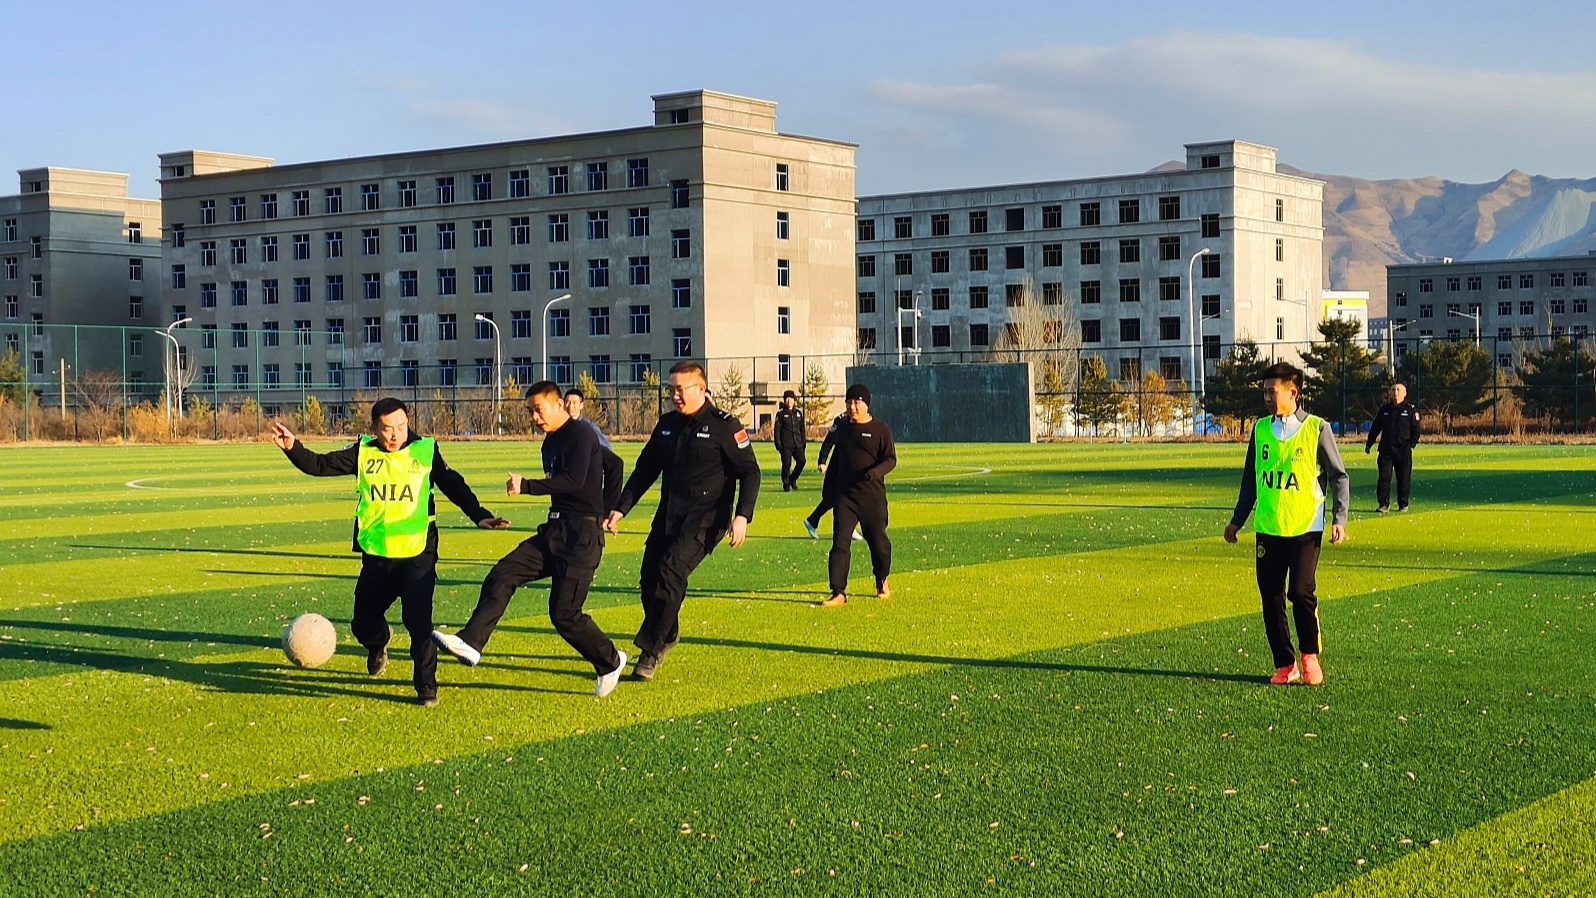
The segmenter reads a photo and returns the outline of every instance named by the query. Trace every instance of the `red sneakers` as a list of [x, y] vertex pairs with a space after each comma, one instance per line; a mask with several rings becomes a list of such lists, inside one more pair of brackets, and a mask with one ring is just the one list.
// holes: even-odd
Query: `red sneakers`
[[1310, 685], [1320, 685], [1324, 679], [1323, 671], [1316, 654], [1303, 654], [1301, 658], [1302, 672], [1304, 681]]
[[[1279, 668], [1270, 679], [1270, 684], [1282, 685], [1300, 682], [1303, 678], [1295, 661], [1290, 665]], [[1304, 656], [1305, 659], [1312, 656]]]

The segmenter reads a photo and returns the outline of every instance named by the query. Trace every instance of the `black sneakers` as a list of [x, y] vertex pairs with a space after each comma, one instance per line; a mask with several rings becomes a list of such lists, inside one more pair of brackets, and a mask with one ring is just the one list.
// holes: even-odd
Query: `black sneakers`
[[383, 646], [374, 650], [368, 648], [367, 671], [369, 676], [376, 677], [380, 676], [386, 671], [388, 664], [387, 643], [392, 641], [393, 631], [391, 625], [388, 625], [388, 639]]

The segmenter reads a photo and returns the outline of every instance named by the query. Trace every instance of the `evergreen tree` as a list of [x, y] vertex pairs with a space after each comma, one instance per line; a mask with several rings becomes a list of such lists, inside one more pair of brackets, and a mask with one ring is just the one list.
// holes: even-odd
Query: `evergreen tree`
[[1339, 421], [1351, 428], [1371, 419], [1383, 402], [1387, 379], [1385, 374], [1375, 372], [1375, 364], [1381, 360], [1379, 354], [1370, 352], [1361, 338], [1362, 324], [1356, 320], [1329, 318], [1318, 326], [1324, 341], [1314, 343], [1303, 355], [1303, 364], [1310, 371], [1305, 379], [1303, 402], [1309, 410], [1330, 421]]
[[1096, 355], [1086, 355], [1081, 358], [1077, 395], [1074, 410], [1074, 417], [1078, 427], [1090, 426], [1095, 435], [1102, 425], [1115, 420], [1118, 414], [1118, 400], [1110, 388], [1107, 367], [1102, 358]]
[[833, 399], [829, 394], [830, 384], [824, 368], [819, 362], [811, 362], [806, 369], [802, 385], [800, 402], [807, 426], [825, 426], [830, 424], [830, 411], [833, 406]]
[[0, 399], [19, 403], [24, 396], [25, 373], [24, 364], [16, 350], [10, 349], [0, 359]]
[[1233, 345], [1227, 355], [1217, 363], [1215, 373], [1205, 380], [1203, 401], [1206, 411], [1211, 415], [1234, 419], [1243, 433], [1249, 421], [1263, 414], [1264, 410], [1260, 396], [1261, 373], [1273, 362], [1261, 356], [1257, 343], [1249, 338], [1243, 338]]
[[1410, 398], [1425, 411], [1440, 416], [1442, 428], [1449, 428], [1454, 417], [1468, 417], [1490, 408], [1495, 399], [1487, 394], [1493, 380], [1493, 366], [1489, 351], [1470, 342], [1458, 341], [1433, 341], [1422, 349], [1406, 353], [1398, 366], [1397, 377], [1408, 387]]
[[1592, 389], [1593, 367], [1596, 363], [1583, 347], [1565, 337], [1557, 339], [1544, 349], [1530, 349], [1523, 352], [1518, 372], [1520, 383], [1511, 388], [1520, 401], [1524, 415], [1533, 418], [1550, 418], [1561, 424], [1574, 424], [1577, 429], [1581, 421], [1589, 419], [1596, 408], [1592, 403], [1596, 396]]

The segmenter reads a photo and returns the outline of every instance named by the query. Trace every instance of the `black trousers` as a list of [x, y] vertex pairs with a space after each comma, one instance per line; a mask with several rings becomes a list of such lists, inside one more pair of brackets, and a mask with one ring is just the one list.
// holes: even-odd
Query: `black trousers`
[[381, 650], [388, 644], [391, 632], [385, 614], [397, 599], [400, 603], [403, 624], [410, 637], [410, 655], [413, 662], [413, 682], [419, 695], [436, 694], [437, 650], [431, 639], [437, 555], [431, 551], [409, 558], [389, 558], [363, 553], [361, 569], [356, 582], [351, 630], [358, 642], [369, 651]]
[[777, 446], [782, 465], [781, 472], [783, 488], [788, 489], [796, 488], [798, 478], [806, 464], [806, 453], [802, 446], [791, 448]]
[[838, 498], [833, 513], [832, 545], [828, 558], [830, 587], [833, 594], [846, 594], [851, 562], [852, 535], [856, 525], [861, 530], [871, 558], [873, 573], [878, 586], [889, 577], [891, 567], [892, 547], [886, 531], [888, 520], [888, 510], [886, 496], [845, 494]]
[[685, 598], [688, 578], [700, 563], [709, 556], [726, 533], [722, 529], [703, 529], [677, 533], [651, 532], [646, 542], [640, 573], [640, 586], [643, 620], [633, 642], [644, 652], [658, 654], [668, 650], [679, 640], [679, 612]]
[[1323, 531], [1314, 531], [1299, 536], [1287, 537], [1256, 533], [1256, 578], [1261, 598], [1265, 630], [1276, 668], [1288, 666], [1296, 661], [1286, 615], [1286, 604], [1289, 599], [1296, 628], [1298, 646], [1303, 654], [1316, 654], [1320, 651], [1321, 637], [1317, 608], [1316, 585], [1316, 569], [1320, 554]]
[[1378, 453], [1378, 470], [1377, 495], [1378, 504], [1383, 507], [1390, 505], [1391, 491], [1391, 479], [1394, 471], [1397, 485], [1397, 494], [1399, 507], [1406, 507], [1410, 502], [1412, 462], [1412, 449], [1400, 449], [1388, 451], [1382, 448]]
[[619, 665], [619, 657], [613, 643], [582, 609], [603, 551], [603, 532], [597, 517], [562, 517], [549, 520], [538, 527], [535, 533], [498, 561], [483, 582], [477, 604], [467, 625], [456, 635], [479, 651], [485, 647], [518, 587], [549, 577], [549, 615], [556, 632], [601, 674], [611, 673]]

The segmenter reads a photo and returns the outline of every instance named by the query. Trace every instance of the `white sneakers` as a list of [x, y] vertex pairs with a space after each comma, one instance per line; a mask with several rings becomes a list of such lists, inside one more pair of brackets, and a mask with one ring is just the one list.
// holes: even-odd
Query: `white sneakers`
[[595, 695], [600, 698], [606, 697], [614, 691], [621, 677], [628, 659], [624, 651], [617, 650], [618, 658], [618, 664], [612, 672], [596, 677], [595, 688]]
[[472, 647], [457, 636], [445, 633], [435, 629], [432, 633], [432, 640], [442, 649], [468, 666], [476, 666], [481, 658], [481, 652]]

